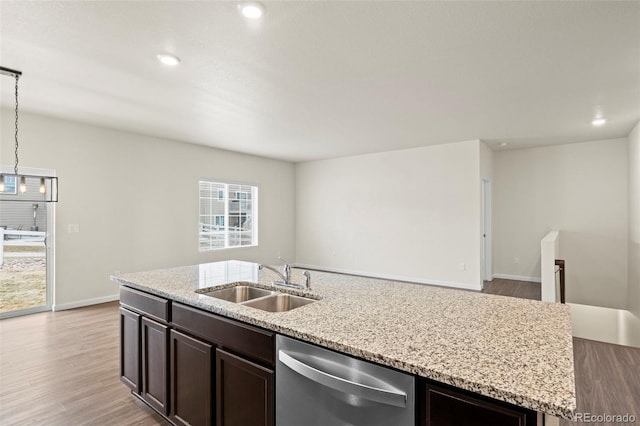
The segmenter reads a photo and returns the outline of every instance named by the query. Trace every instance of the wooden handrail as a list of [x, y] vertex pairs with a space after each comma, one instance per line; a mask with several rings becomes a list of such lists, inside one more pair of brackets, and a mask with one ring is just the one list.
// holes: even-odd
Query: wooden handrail
[[565, 302], [565, 260], [557, 259], [555, 261], [555, 265], [559, 267], [558, 271], [560, 275], [560, 301], [563, 305]]

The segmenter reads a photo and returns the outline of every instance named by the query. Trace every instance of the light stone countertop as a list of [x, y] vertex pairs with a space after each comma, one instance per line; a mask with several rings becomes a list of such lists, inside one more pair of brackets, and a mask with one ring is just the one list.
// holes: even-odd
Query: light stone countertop
[[[576, 407], [570, 308], [564, 305], [415, 284], [312, 271], [312, 293], [323, 298], [308, 305], [281, 313], [272, 313], [199, 294], [194, 291], [206, 288], [227, 286], [231, 283], [251, 283], [270, 287], [276, 275], [267, 269], [258, 271], [258, 264], [238, 261], [220, 262], [114, 276], [112, 280], [121, 284], [322, 346], [553, 416], [573, 419]], [[303, 283], [302, 270], [293, 268], [292, 282]]]

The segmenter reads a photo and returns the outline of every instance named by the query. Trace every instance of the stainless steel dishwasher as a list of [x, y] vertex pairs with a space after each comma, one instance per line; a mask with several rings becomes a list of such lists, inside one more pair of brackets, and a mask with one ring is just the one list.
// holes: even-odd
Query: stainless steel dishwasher
[[415, 385], [413, 376], [289, 338], [278, 335], [276, 341], [277, 362], [276, 367], [276, 426], [415, 426]]

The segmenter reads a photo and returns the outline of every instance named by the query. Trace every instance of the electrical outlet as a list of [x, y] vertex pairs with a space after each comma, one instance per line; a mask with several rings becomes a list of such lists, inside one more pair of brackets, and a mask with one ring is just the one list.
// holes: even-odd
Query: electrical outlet
[[518, 257], [514, 257], [514, 264], [518, 264], [520, 263], [520, 259]]
[[79, 233], [79, 224], [68, 224], [68, 233]]
[[464, 263], [460, 263], [459, 265], [459, 269], [463, 271], [466, 270], [466, 264]]

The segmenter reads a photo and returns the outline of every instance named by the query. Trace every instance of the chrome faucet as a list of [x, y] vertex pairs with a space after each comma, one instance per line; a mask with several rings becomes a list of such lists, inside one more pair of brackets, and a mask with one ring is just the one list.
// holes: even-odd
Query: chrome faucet
[[264, 264], [259, 264], [259, 270], [266, 268], [277, 274], [281, 279], [281, 281], [273, 281], [273, 285], [278, 285], [308, 290], [310, 290], [310, 283], [311, 277], [309, 272], [305, 271], [303, 274], [305, 278], [305, 285], [295, 284], [290, 282], [291, 280], [291, 268], [287, 261], [280, 256], [277, 258], [284, 263], [282, 272], [271, 266]]
[[[279, 271], [275, 268], [265, 264], [260, 264], [259, 266], [259, 270], [265, 269], [265, 268], [270, 270], [278, 275], [282, 280], [283, 281], [275, 281], [272, 283], [282, 285], [287, 285], [289, 284], [290, 276], [290, 270], [284, 268], [284, 274]], [[284, 265], [287, 266], [289, 265]]]
[[284, 262], [283, 271], [282, 273], [273, 267], [265, 264], [259, 264], [259, 270], [265, 268], [270, 270], [277, 274], [277, 275], [283, 280], [279, 282], [274, 280], [274, 284], [282, 285], [286, 286], [290, 285], [291, 273], [291, 268], [289, 264], [282, 257], [278, 256], [278, 259]]
[[305, 271], [304, 270], [303, 275], [305, 278], [305, 290], [309, 291], [310, 289], [311, 291], [310, 283], [311, 285], [311, 275], [309, 271]]

